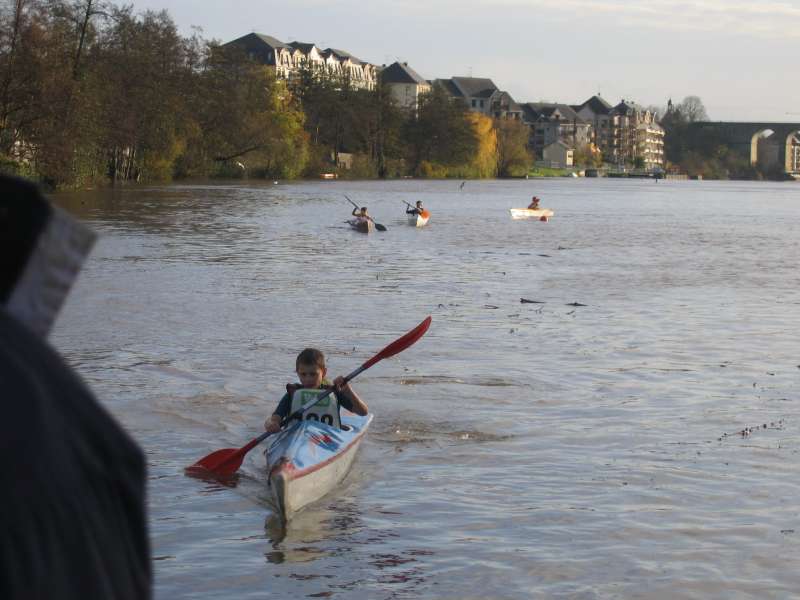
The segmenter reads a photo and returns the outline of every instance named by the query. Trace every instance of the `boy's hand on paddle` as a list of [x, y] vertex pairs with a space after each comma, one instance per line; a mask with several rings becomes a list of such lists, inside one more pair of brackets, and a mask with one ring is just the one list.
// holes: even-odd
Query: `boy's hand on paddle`
[[265, 429], [268, 433], [277, 433], [280, 429], [280, 418], [275, 419], [275, 414], [265, 421], [264, 425]]
[[338, 376], [333, 383], [334, 387], [337, 392], [343, 391], [346, 392], [350, 392], [351, 390], [348, 382], [346, 382], [344, 376]]

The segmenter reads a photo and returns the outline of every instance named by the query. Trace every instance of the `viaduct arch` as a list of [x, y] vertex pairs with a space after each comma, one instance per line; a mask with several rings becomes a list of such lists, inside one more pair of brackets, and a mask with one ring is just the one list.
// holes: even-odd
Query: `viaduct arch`
[[770, 138], [777, 140], [777, 158], [770, 163], [779, 165], [786, 174], [800, 175], [800, 143], [796, 140], [800, 139], [800, 123], [754, 122], [721, 122], [697, 121], [690, 125], [693, 135], [699, 137], [710, 134], [739, 154], [749, 159], [751, 165], [759, 164], [759, 140], [768, 131], [773, 132]]

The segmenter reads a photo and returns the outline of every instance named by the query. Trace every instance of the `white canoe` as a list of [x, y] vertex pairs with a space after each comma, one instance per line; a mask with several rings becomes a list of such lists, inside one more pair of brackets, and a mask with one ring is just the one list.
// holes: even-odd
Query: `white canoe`
[[531, 209], [525, 208], [511, 208], [510, 211], [513, 219], [538, 218], [544, 217], [547, 218], [554, 216], [554, 211], [548, 208]]
[[347, 221], [347, 223], [354, 229], [359, 232], [368, 234], [374, 232], [375, 228], [374, 222], [369, 219], [358, 218], [355, 218]]
[[283, 519], [287, 520], [304, 507], [328, 494], [342, 481], [350, 469], [358, 448], [374, 415], [358, 416], [343, 411], [341, 421], [348, 429], [338, 429], [318, 421], [308, 420], [294, 423], [277, 435], [266, 451], [269, 484], [277, 507]]
[[428, 222], [430, 218], [430, 212], [424, 209], [421, 214], [408, 214], [408, 223], [413, 226], [420, 227], [425, 226]]

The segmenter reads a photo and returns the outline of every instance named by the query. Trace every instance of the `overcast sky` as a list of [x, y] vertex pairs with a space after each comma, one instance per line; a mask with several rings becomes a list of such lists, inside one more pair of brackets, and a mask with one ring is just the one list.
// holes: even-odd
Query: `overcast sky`
[[800, 0], [384, 0], [131, 0], [136, 10], [167, 10], [183, 34], [190, 35], [192, 26], [201, 27], [203, 36], [226, 42], [251, 32], [274, 36], [284, 42], [299, 41], [345, 50], [370, 63], [387, 64], [399, 59], [406, 62], [427, 79], [457, 76], [488, 77], [519, 102], [550, 101], [578, 104], [598, 92], [611, 103], [624, 99], [647, 105], [664, 106], [670, 97], [675, 103], [692, 94], [701, 97], [712, 120], [800, 121], [800, 79], [797, 68], [800, 48]]

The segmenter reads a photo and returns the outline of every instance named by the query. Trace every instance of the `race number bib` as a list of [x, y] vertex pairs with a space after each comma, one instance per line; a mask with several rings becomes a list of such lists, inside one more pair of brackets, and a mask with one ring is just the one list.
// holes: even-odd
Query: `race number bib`
[[[312, 420], [319, 421], [337, 429], [341, 429], [338, 400], [333, 392], [306, 410], [303, 416], [303, 420]], [[325, 390], [317, 389], [300, 389], [295, 391], [292, 397], [291, 410], [290, 414], [296, 411], [325, 392]]]

